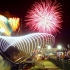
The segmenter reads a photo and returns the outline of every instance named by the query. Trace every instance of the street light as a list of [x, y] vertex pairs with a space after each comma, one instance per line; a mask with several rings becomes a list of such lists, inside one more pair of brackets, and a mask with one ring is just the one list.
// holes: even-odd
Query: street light
[[51, 46], [49, 45], [47, 46], [48, 52], [48, 54], [50, 54]]
[[37, 49], [39, 52], [41, 48], [41, 46], [38, 46]]
[[42, 48], [40, 47], [42, 46], [38, 46], [38, 49]]
[[51, 46], [49, 44], [47, 48], [48, 48], [49, 51], [51, 48]]
[[57, 47], [58, 50], [61, 50], [62, 48], [61, 44], [60, 46], [59, 44]]

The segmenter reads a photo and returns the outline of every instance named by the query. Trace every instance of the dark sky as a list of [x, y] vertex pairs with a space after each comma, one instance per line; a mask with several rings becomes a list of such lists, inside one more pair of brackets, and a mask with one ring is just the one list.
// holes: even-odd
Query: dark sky
[[[1, 12], [8, 11], [12, 14], [16, 15], [21, 18], [22, 18], [23, 21], [24, 19], [24, 18], [28, 9], [30, 9], [30, 8], [33, 4], [35, 1], [40, 1], [38, 0], [3, 0], [1, 1], [0, 2], [0, 10]], [[60, 4], [61, 2], [63, 14], [63, 18], [61, 19], [63, 19], [62, 28], [60, 31], [60, 33], [57, 33], [56, 37], [55, 35], [56, 42], [57, 44], [61, 44], [65, 46], [69, 43], [70, 45], [70, 0], [57, 0]], [[25, 32], [26, 33], [28, 33], [28, 29], [22, 30], [24, 35]], [[25, 27], [24, 20], [22, 26], [24, 29]]]

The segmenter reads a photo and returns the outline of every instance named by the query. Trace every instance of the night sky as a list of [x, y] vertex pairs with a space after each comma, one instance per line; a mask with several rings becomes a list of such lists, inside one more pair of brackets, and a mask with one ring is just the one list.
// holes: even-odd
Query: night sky
[[[7, 11], [11, 14], [16, 15], [21, 18], [22, 18], [22, 28], [23, 26], [22, 33], [23, 35], [29, 33], [28, 31], [29, 31], [25, 26], [25, 24], [24, 19], [28, 9], [30, 9], [30, 8], [34, 3], [36, 1], [40, 1], [38, 0], [5, 0], [7, 1], [2, 0], [1, 2], [0, 0], [0, 12], [4, 12]], [[58, 3], [61, 3], [62, 7], [63, 15], [62, 13], [63, 17], [62, 20], [63, 18], [62, 29], [61, 29], [59, 34], [58, 32], [55, 36], [55, 40], [56, 38], [55, 43], [58, 44], [62, 44], [62, 45], [67, 47], [67, 44], [70, 44], [70, 0], [57, 0]]]

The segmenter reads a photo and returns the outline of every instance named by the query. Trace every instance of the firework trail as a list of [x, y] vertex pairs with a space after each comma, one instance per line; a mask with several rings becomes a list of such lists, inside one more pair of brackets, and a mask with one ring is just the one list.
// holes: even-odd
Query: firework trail
[[26, 17], [25, 15], [26, 21], [25, 19], [26, 23], [26, 26], [29, 26], [31, 31], [32, 29], [33, 31], [37, 30], [39, 32], [46, 32], [51, 34], [55, 34], [57, 31], [58, 33], [60, 28], [61, 30], [62, 16], [61, 5], [59, 2], [58, 4], [56, 0], [53, 2], [51, 0], [47, 0], [43, 1], [41, 0], [41, 2], [40, 3], [36, 2], [35, 1], [35, 5], [34, 3], [30, 10], [28, 10]]

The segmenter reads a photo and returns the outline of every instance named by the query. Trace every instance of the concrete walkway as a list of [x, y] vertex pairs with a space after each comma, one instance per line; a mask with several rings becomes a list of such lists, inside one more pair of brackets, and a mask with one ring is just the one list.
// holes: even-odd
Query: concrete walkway
[[60, 67], [58, 67], [54, 64], [48, 60], [39, 60], [41, 61], [37, 61], [36, 60], [35, 65], [39, 67], [38, 68], [49, 70], [62, 70], [58, 68]]
[[35, 65], [33, 66], [28, 66], [23, 69], [24, 70], [62, 70], [54, 64], [48, 60], [37, 60], [39, 61], [35, 61]]

